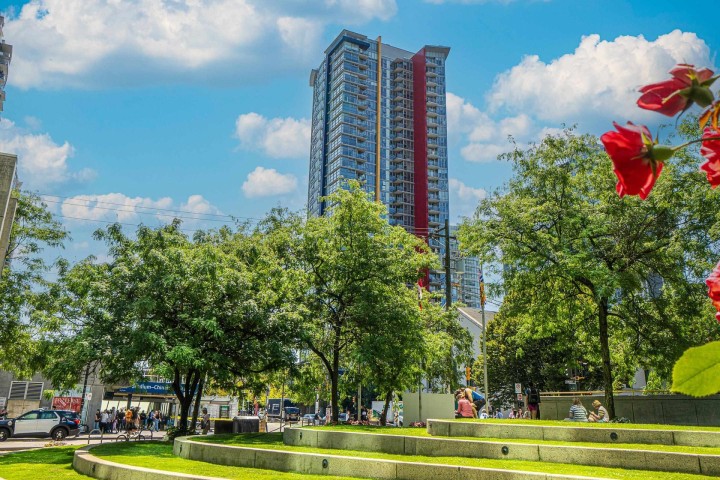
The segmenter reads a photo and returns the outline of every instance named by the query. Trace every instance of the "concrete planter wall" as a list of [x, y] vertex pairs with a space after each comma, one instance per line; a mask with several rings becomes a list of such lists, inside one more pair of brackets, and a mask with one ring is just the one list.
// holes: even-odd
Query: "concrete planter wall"
[[547, 440], [575, 442], [611, 443], [627, 443], [696, 446], [720, 447], [720, 432], [695, 431], [645, 430], [624, 428], [619, 423], [617, 428], [599, 428], [574, 426], [570, 421], [567, 427], [561, 426], [544, 426], [523, 424], [521, 419], [508, 424], [485, 423], [481, 420], [471, 422], [446, 420], [428, 420], [428, 433], [434, 436], [500, 438]]
[[94, 478], [105, 480], [219, 480], [224, 480], [219, 478], [193, 475], [171, 472], [166, 472], [140, 467], [125, 465], [107, 461], [92, 455], [89, 451], [96, 446], [91, 446], [78, 449], [75, 453], [73, 459], [73, 468], [79, 473]]
[[268, 469], [282, 471], [321, 475], [332, 475], [382, 479], [415, 480], [502, 480], [541, 479], [552, 480], [579, 479], [584, 477], [470, 467], [364, 458], [286, 451], [281, 451], [228, 446], [199, 442], [181, 438], [174, 441], [174, 454], [183, 458], [227, 465]]
[[439, 457], [456, 457], [502, 459], [537, 461], [582, 465], [691, 473], [701, 473], [707, 475], [720, 475], [720, 455], [703, 455], [654, 451], [568, 446], [543, 445], [463, 440], [448, 438], [435, 438], [303, 429], [293, 428], [284, 431], [284, 443], [290, 445], [300, 445], [310, 447], [379, 452], [397, 454]]
[[[716, 426], [720, 425], [720, 394], [702, 398], [695, 398], [683, 395], [640, 395], [636, 396], [619, 394], [614, 397], [616, 414], [619, 417], [626, 417], [633, 423], [643, 423], [677, 425], [687, 425]], [[560, 420], [567, 417], [572, 401], [572, 397], [541, 397], [540, 411], [542, 419], [555, 420]], [[583, 404], [589, 408], [593, 400], [597, 399], [604, 403], [604, 396], [582, 396]]]

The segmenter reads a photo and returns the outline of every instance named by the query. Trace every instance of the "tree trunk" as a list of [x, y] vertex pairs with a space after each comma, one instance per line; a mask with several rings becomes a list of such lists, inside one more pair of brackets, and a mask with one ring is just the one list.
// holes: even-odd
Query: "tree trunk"
[[609, 346], [608, 323], [607, 317], [608, 315], [608, 297], [601, 297], [598, 305], [599, 309], [599, 335], [601, 350], [601, 354], [603, 365], [603, 378], [605, 389], [605, 406], [611, 419], [615, 417], [613, 389], [613, 378], [611, 366], [611, 359]]
[[180, 419], [177, 428], [182, 432], [187, 432], [188, 430], [187, 423], [190, 407], [192, 403], [193, 397], [200, 378], [199, 372], [193, 370], [186, 373], [185, 380], [181, 385], [181, 377], [179, 369], [175, 368], [174, 375], [174, 379], [172, 385], [175, 393], [180, 403]]
[[386, 394], [384, 406], [382, 412], [380, 420], [380, 422], [382, 426], [386, 426], [387, 420], [387, 415], [389, 407], [390, 400], [392, 397], [392, 391], [390, 391]]
[[332, 423], [337, 425], [339, 416], [338, 403], [339, 403], [338, 394], [339, 368], [339, 358], [340, 354], [339, 349], [339, 337], [336, 335], [335, 347], [333, 351], [333, 368], [331, 374], [331, 401]]
[[201, 400], [204, 387], [204, 377], [202, 377], [199, 383], [198, 388], [197, 394], [195, 397], [195, 403], [193, 411], [192, 422], [191, 420], [192, 431], [194, 431], [197, 423], [200, 407]]

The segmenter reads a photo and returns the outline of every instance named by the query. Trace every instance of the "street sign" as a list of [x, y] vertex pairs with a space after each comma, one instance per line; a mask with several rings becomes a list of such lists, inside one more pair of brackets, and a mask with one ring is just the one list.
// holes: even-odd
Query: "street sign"
[[566, 379], [565, 382], [565, 384], [570, 385], [575, 385], [576, 383], [576, 381], [574, 380]]
[[522, 392], [522, 388], [521, 383], [515, 383], [515, 393], [517, 394], [521, 394]]
[[522, 402], [523, 400], [523, 395], [519, 393], [518, 395], [517, 393], [517, 401]]
[[92, 401], [92, 392], [87, 392], [85, 395], [86, 400], [90, 401], [91, 399]]

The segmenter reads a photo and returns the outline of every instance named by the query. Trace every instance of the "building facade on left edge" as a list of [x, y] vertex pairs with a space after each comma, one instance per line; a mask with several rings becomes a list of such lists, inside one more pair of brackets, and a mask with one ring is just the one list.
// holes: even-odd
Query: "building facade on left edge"
[[[0, 276], [5, 265], [9, 244], [11, 229], [17, 204], [17, 199], [13, 193], [19, 186], [17, 178], [17, 156], [0, 152]], [[6, 43], [3, 38], [2, 28], [4, 24], [4, 17], [0, 16], [0, 112], [2, 112], [5, 98], [5, 87], [8, 75], [8, 70], [12, 55], [12, 46]]]

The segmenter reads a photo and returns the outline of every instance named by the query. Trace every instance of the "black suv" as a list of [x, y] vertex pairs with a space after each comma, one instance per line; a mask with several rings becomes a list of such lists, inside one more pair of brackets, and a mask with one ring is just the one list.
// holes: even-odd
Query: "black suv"
[[285, 418], [287, 422], [299, 421], [300, 417], [300, 409], [297, 407], [285, 407]]
[[0, 420], [0, 442], [12, 437], [51, 437], [55, 440], [62, 440], [69, 435], [77, 435], [79, 431], [80, 418], [76, 412], [63, 410], [38, 409], [29, 411], [14, 419], [8, 419]]

